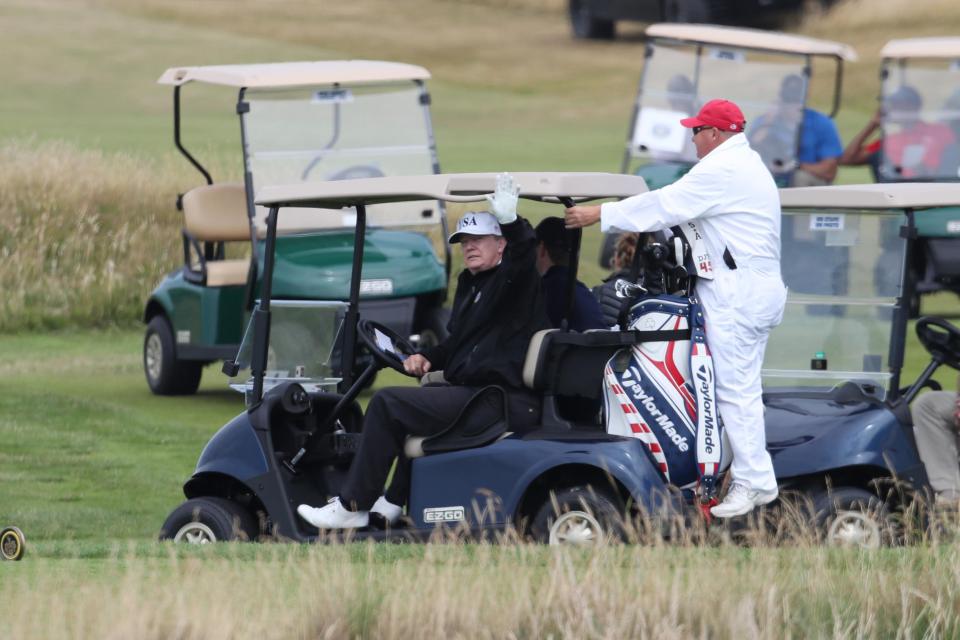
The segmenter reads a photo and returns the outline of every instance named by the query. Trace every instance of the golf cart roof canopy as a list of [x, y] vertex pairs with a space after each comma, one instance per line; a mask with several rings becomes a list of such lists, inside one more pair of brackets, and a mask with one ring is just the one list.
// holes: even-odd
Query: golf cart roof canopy
[[[484, 195], [495, 192], [497, 173], [467, 173], [417, 176], [400, 176], [334, 181], [265, 187], [257, 194], [256, 203], [264, 206], [340, 208], [364, 204], [425, 200], [440, 200], [452, 202], [476, 202], [485, 200]], [[589, 173], [521, 172], [512, 174], [520, 189], [520, 197], [537, 200], [554, 200], [559, 197], [569, 197], [579, 201], [611, 197], [626, 197], [648, 191], [643, 177], [608, 173]]]
[[342, 83], [357, 84], [371, 84], [384, 82], [426, 80], [430, 78], [430, 73], [422, 67], [402, 63], [364, 60], [288, 62], [259, 64], [174, 67], [167, 70], [158, 80], [159, 84], [179, 86], [192, 82], [198, 82], [240, 88], [266, 88], [294, 87]]
[[888, 59], [919, 58], [938, 58], [955, 59], [960, 58], [960, 37], [927, 37], [923, 38], [899, 39], [888, 41], [881, 51], [881, 58]]
[[740, 48], [745, 48], [792, 54], [835, 57], [852, 63], [858, 59], [857, 53], [851, 46], [841, 43], [788, 34], [776, 33], [761, 30], [697, 24], [657, 23], [646, 28], [645, 33], [648, 38], [666, 39]]
[[779, 190], [782, 208], [829, 208], [852, 209], [918, 209], [960, 205], [960, 183], [884, 183], [863, 185], [842, 185], [819, 187], [788, 188]]

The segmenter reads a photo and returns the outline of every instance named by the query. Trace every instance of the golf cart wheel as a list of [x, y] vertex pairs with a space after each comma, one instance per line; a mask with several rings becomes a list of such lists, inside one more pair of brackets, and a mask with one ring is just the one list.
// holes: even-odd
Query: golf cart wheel
[[246, 508], [231, 500], [217, 497], [201, 497], [188, 500], [175, 509], [168, 517], [161, 530], [159, 539], [188, 544], [207, 544], [223, 541], [255, 541], [260, 532], [258, 521]]
[[619, 499], [606, 492], [587, 485], [560, 490], [543, 504], [537, 513], [531, 526], [531, 533], [536, 540], [553, 545], [597, 545], [609, 540], [623, 539], [623, 509]]
[[435, 346], [448, 337], [447, 327], [450, 317], [450, 311], [442, 307], [435, 307], [426, 314], [425, 321], [419, 332], [420, 338], [417, 346], [422, 349], [423, 348]]
[[158, 395], [189, 395], [197, 392], [202, 374], [203, 362], [177, 360], [173, 333], [168, 320], [162, 315], [156, 315], [148, 323], [143, 345], [143, 366], [146, 379], [152, 392]]
[[593, 12], [591, 4], [592, 0], [569, 0], [568, 8], [574, 37], [581, 39], [613, 39], [615, 32], [615, 21], [608, 19], [598, 18]]
[[0, 532], [0, 559], [12, 561], [19, 561], [23, 556], [25, 549], [25, 538], [21, 530], [14, 526], [3, 528]]
[[895, 538], [895, 528], [885, 504], [874, 494], [862, 489], [849, 487], [841, 487], [825, 491], [813, 497], [817, 525], [825, 543], [829, 546], [874, 549], [894, 543]]

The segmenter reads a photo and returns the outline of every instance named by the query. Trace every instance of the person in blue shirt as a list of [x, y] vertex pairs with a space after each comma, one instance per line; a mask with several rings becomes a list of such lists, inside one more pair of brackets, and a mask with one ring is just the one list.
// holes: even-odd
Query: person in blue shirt
[[[555, 217], [547, 217], [536, 226], [535, 233], [537, 244], [537, 269], [541, 275], [541, 288], [545, 299], [547, 312], [551, 325], [559, 328], [566, 309], [568, 271], [570, 256], [570, 248], [563, 218]], [[573, 306], [568, 323], [568, 329], [582, 332], [589, 329], [608, 328], [603, 321], [603, 316], [599, 303], [587, 287], [578, 280], [575, 285]]]
[[[843, 154], [843, 145], [834, 122], [827, 116], [815, 110], [803, 107], [805, 92], [805, 80], [800, 75], [790, 74], [783, 79], [779, 93], [780, 103], [776, 113], [759, 118], [748, 136], [753, 147], [759, 152], [775, 175], [788, 175], [790, 186], [818, 186], [831, 184], [835, 179], [840, 159]], [[799, 148], [796, 149], [795, 126], [799, 126]], [[795, 154], [796, 165], [792, 166], [786, 161]]]

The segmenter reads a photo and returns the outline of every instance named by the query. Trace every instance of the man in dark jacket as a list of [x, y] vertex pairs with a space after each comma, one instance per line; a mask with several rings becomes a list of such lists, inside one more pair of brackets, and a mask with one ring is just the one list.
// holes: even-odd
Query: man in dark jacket
[[[416, 387], [390, 387], [376, 393], [368, 405], [360, 447], [338, 496], [321, 509], [301, 504], [297, 511], [305, 520], [322, 529], [367, 527], [371, 510], [391, 523], [399, 518], [409, 490], [410, 464], [402, 452], [406, 436], [430, 436], [450, 426], [477, 391], [494, 384], [505, 389], [510, 430], [522, 432], [535, 426], [540, 418], [540, 397], [523, 388], [522, 369], [530, 337], [537, 331], [548, 326], [536, 267], [536, 240], [529, 222], [516, 216], [518, 190], [510, 176], [500, 175], [495, 196], [488, 196], [492, 212], [467, 212], [448, 241], [462, 245], [465, 270], [460, 274], [446, 340], [404, 360], [406, 373], [420, 377], [431, 371], [443, 370], [445, 384]], [[470, 411], [490, 413], [491, 420], [496, 419], [496, 405], [480, 401]], [[393, 479], [384, 496], [380, 495], [394, 459], [398, 460]]]
[[[564, 219], [557, 217], [547, 217], [538, 224], [535, 230], [537, 242], [537, 268], [542, 277], [541, 285], [543, 290], [548, 316], [553, 327], [560, 327], [562, 319], [567, 311], [568, 279], [571, 251]], [[573, 303], [568, 320], [568, 329], [581, 332], [591, 329], [610, 328], [605, 324], [599, 303], [588, 288], [578, 280], [575, 284], [573, 294]]]

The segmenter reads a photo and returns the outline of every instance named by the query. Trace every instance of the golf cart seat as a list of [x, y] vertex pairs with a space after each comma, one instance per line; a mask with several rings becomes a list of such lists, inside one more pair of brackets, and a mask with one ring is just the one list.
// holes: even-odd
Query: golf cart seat
[[[508, 435], [507, 399], [506, 392], [502, 387], [490, 385], [477, 392], [468, 402], [451, 424], [443, 431], [435, 435], [424, 437], [412, 436], [407, 438], [404, 444], [404, 452], [407, 458], [415, 458], [430, 454], [481, 447]], [[487, 410], [482, 412], [477, 411], [478, 406], [487, 405]]]
[[185, 218], [185, 226], [183, 231], [184, 253], [184, 276], [188, 281], [207, 286], [216, 287], [246, 284], [250, 269], [249, 258], [235, 259], [225, 259], [224, 242], [250, 241], [250, 229], [247, 213], [245, 186], [240, 183], [222, 183], [196, 187], [182, 196], [182, 207]]
[[530, 341], [523, 369], [524, 384], [530, 389], [543, 394], [542, 419], [543, 429], [570, 430], [577, 424], [587, 423], [599, 427], [598, 417], [603, 391], [603, 373], [606, 363], [617, 351], [636, 342], [632, 331], [592, 330], [585, 333], [567, 332], [556, 329], [545, 329], [536, 333]]

